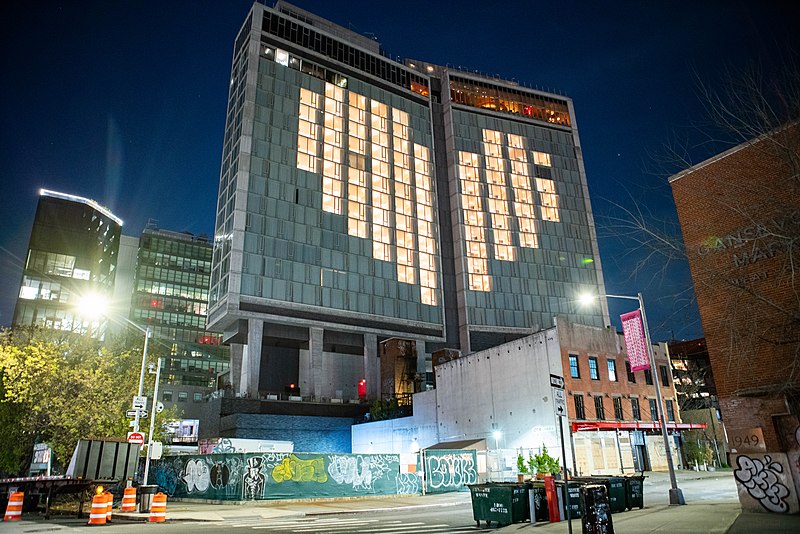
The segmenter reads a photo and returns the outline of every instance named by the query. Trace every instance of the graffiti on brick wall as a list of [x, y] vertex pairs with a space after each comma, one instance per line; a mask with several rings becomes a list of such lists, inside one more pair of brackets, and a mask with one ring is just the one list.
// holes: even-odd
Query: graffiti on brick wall
[[430, 491], [452, 491], [462, 487], [467, 484], [474, 484], [477, 480], [477, 460], [475, 451], [449, 451], [439, 450], [437, 451], [426, 451], [425, 456], [426, 486]]
[[771, 512], [782, 513], [788, 512], [789, 506], [785, 498], [789, 496], [789, 489], [779, 481], [779, 477], [783, 472], [783, 466], [777, 462], [773, 462], [769, 455], [764, 455], [763, 460], [740, 454], [737, 458], [737, 467], [734, 471], [735, 478], [747, 491], [751, 497], [758, 501], [765, 509]]
[[390, 461], [395, 456], [379, 455], [333, 455], [329, 458], [328, 473], [336, 483], [350, 485], [355, 490], [372, 490], [373, 480], [377, 480], [385, 476], [390, 470]]
[[420, 477], [415, 473], [399, 473], [396, 478], [397, 490], [397, 494], [419, 494], [421, 491]]

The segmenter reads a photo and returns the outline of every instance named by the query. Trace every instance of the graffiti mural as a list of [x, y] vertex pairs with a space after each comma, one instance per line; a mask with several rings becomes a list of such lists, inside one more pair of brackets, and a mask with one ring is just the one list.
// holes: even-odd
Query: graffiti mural
[[354, 490], [372, 491], [373, 480], [377, 480], [385, 476], [390, 470], [390, 462], [394, 455], [336, 455], [330, 457], [328, 468], [328, 474], [339, 484], [351, 485]]
[[271, 453], [242, 453], [210, 454], [167, 457], [152, 465], [150, 482], [159, 484], [171, 497], [245, 501], [269, 499], [322, 498], [357, 496], [365, 494], [394, 495], [401, 489], [404, 493], [420, 493], [419, 482], [410, 477], [397, 480], [400, 473], [400, 456], [392, 454], [337, 454]]
[[210, 485], [210, 470], [208, 465], [204, 459], [193, 459], [186, 462], [183, 473], [181, 478], [185, 483], [187, 487], [187, 491], [190, 493], [197, 491], [202, 493], [206, 491]]
[[424, 457], [425, 461], [424, 469], [426, 474], [425, 481], [427, 491], [431, 493], [453, 491], [457, 491], [467, 484], [474, 484], [477, 480], [477, 456], [475, 450], [426, 450]]
[[324, 460], [322, 456], [306, 460], [303, 460], [292, 454], [282, 460], [281, 463], [274, 467], [272, 471], [272, 478], [279, 483], [289, 480], [293, 480], [299, 482], [314, 482], [323, 483], [327, 481], [327, 477], [324, 466]]
[[396, 478], [397, 488], [397, 494], [419, 494], [421, 491], [421, 486], [420, 477], [415, 473], [399, 473]]
[[737, 467], [734, 471], [735, 480], [746, 489], [747, 493], [761, 505], [767, 511], [779, 513], [787, 513], [790, 508], [787, 498], [790, 494], [789, 488], [780, 481], [785, 478], [783, 465], [773, 461], [771, 456], [765, 454], [762, 458], [745, 455], [739, 455], [736, 460]]

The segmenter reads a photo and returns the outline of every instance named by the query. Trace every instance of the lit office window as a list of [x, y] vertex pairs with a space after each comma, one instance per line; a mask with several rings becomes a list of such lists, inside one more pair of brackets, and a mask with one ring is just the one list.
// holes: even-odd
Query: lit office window
[[319, 131], [318, 122], [320, 118], [320, 106], [322, 99], [321, 95], [312, 91], [301, 88], [300, 93], [298, 128], [298, 139], [297, 168], [311, 172], [319, 172]]
[[330, 83], [326, 83], [324, 104], [323, 153], [323, 210], [338, 214], [342, 213], [344, 185], [342, 168], [344, 151], [344, 90], [340, 87]]
[[484, 225], [483, 200], [481, 193], [482, 184], [480, 183], [479, 164], [479, 154], [459, 151], [458, 156], [459, 163], [458, 167], [461, 190], [461, 199], [464, 224], [469, 289], [479, 291], [491, 291], [491, 286], [488, 274], [488, 258]]
[[538, 248], [538, 237], [536, 231], [534, 201], [531, 187], [529, 167], [525, 148], [525, 141], [522, 136], [507, 134], [509, 157], [511, 164], [511, 172], [510, 176], [514, 197], [513, 208], [519, 227], [520, 247], [531, 248]]
[[[516, 249], [511, 243], [509, 232], [505, 232], [509, 227], [507, 215], [510, 213], [507, 195], [507, 187], [505, 167], [502, 151], [503, 134], [498, 131], [483, 129], [483, 141], [482, 145], [485, 161], [485, 168], [488, 197], [487, 205], [488, 211], [492, 216], [492, 225], [494, 241], [494, 257], [499, 260], [508, 261], [516, 261]], [[507, 233], [508, 239], [504, 240]]]
[[542, 218], [546, 220], [558, 222], [560, 218], [558, 196], [555, 191], [554, 181], [542, 178], [536, 178], [536, 184], [541, 203], [542, 214]]
[[393, 107], [392, 112], [392, 132], [394, 175], [395, 179], [394, 190], [396, 226], [396, 244], [398, 281], [412, 284], [416, 283], [416, 272], [415, 249], [416, 233], [412, 223], [414, 212], [414, 204], [413, 191], [410, 180], [412, 174], [404, 172], [411, 169], [411, 158], [409, 154], [409, 114]]
[[541, 166], [551, 167], [551, 159], [550, 154], [542, 152], [533, 151], [534, 163]]
[[[414, 192], [416, 203], [418, 249], [421, 303], [433, 306], [438, 304], [438, 281], [436, 271], [435, 255], [438, 253], [433, 224], [433, 196], [431, 186], [432, 182], [430, 174], [430, 150], [421, 144], [413, 143], [413, 158], [415, 185]], [[409, 120], [406, 114], [405, 120]]]

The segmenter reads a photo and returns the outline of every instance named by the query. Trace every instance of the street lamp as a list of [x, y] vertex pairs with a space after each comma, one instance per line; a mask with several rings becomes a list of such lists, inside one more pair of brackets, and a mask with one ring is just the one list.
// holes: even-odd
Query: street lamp
[[656, 396], [661, 418], [660, 423], [661, 430], [664, 443], [671, 486], [669, 493], [670, 505], [684, 505], [685, 501], [681, 490], [678, 488], [666, 425], [665, 406], [660, 389], [660, 385], [653, 352], [642, 294], [640, 291], [636, 296], [612, 295], [608, 294], [595, 296], [591, 294], [583, 294], [579, 298], [580, 303], [584, 305], [590, 304], [598, 298], [614, 298], [638, 301], [649, 359], [651, 371], [656, 391]]
[[151, 457], [153, 452], [152, 450], [154, 441], [153, 438], [155, 419], [158, 408], [158, 400], [157, 402], [160, 377], [162, 358], [158, 358], [156, 365], [155, 378], [155, 383], [150, 418], [150, 424], [148, 436], [147, 452], [146, 456], [143, 481], [147, 485]]

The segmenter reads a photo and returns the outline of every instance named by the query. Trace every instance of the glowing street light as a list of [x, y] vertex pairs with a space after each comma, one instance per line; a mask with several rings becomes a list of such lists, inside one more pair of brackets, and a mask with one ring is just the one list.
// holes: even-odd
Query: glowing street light
[[493, 432], [493, 436], [495, 440], [496, 444], [496, 449], [499, 449], [499, 439], [501, 438], [502, 434], [502, 432], [498, 430], [496, 430]]
[[[90, 293], [80, 297], [77, 306], [78, 311], [82, 316], [93, 319], [103, 316], [110, 317], [107, 312], [109, 308], [108, 300], [104, 297], [94, 293]], [[143, 328], [126, 317], [120, 316], [118, 317], [141, 332], [145, 335], [137, 397], [141, 397], [143, 392], [145, 371], [148, 351], [148, 341], [152, 334], [149, 327]], [[133, 429], [134, 432], [140, 432], [140, 411], [136, 410]]]
[[635, 296], [611, 295], [607, 294], [594, 296], [588, 292], [579, 296], [579, 301], [582, 305], [586, 306], [591, 304], [600, 298], [614, 298], [638, 301], [649, 359], [650, 366], [656, 392], [656, 396], [660, 413], [660, 425], [665, 448], [666, 455], [671, 485], [669, 492], [670, 505], [684, 505], [685, 501], [681, 490], [678, 488], [666, 425], [665, 408], [661, 392], [657, 369], [656, 370], [655, 359], [652, 347], [642, 294], [640, 292]]

